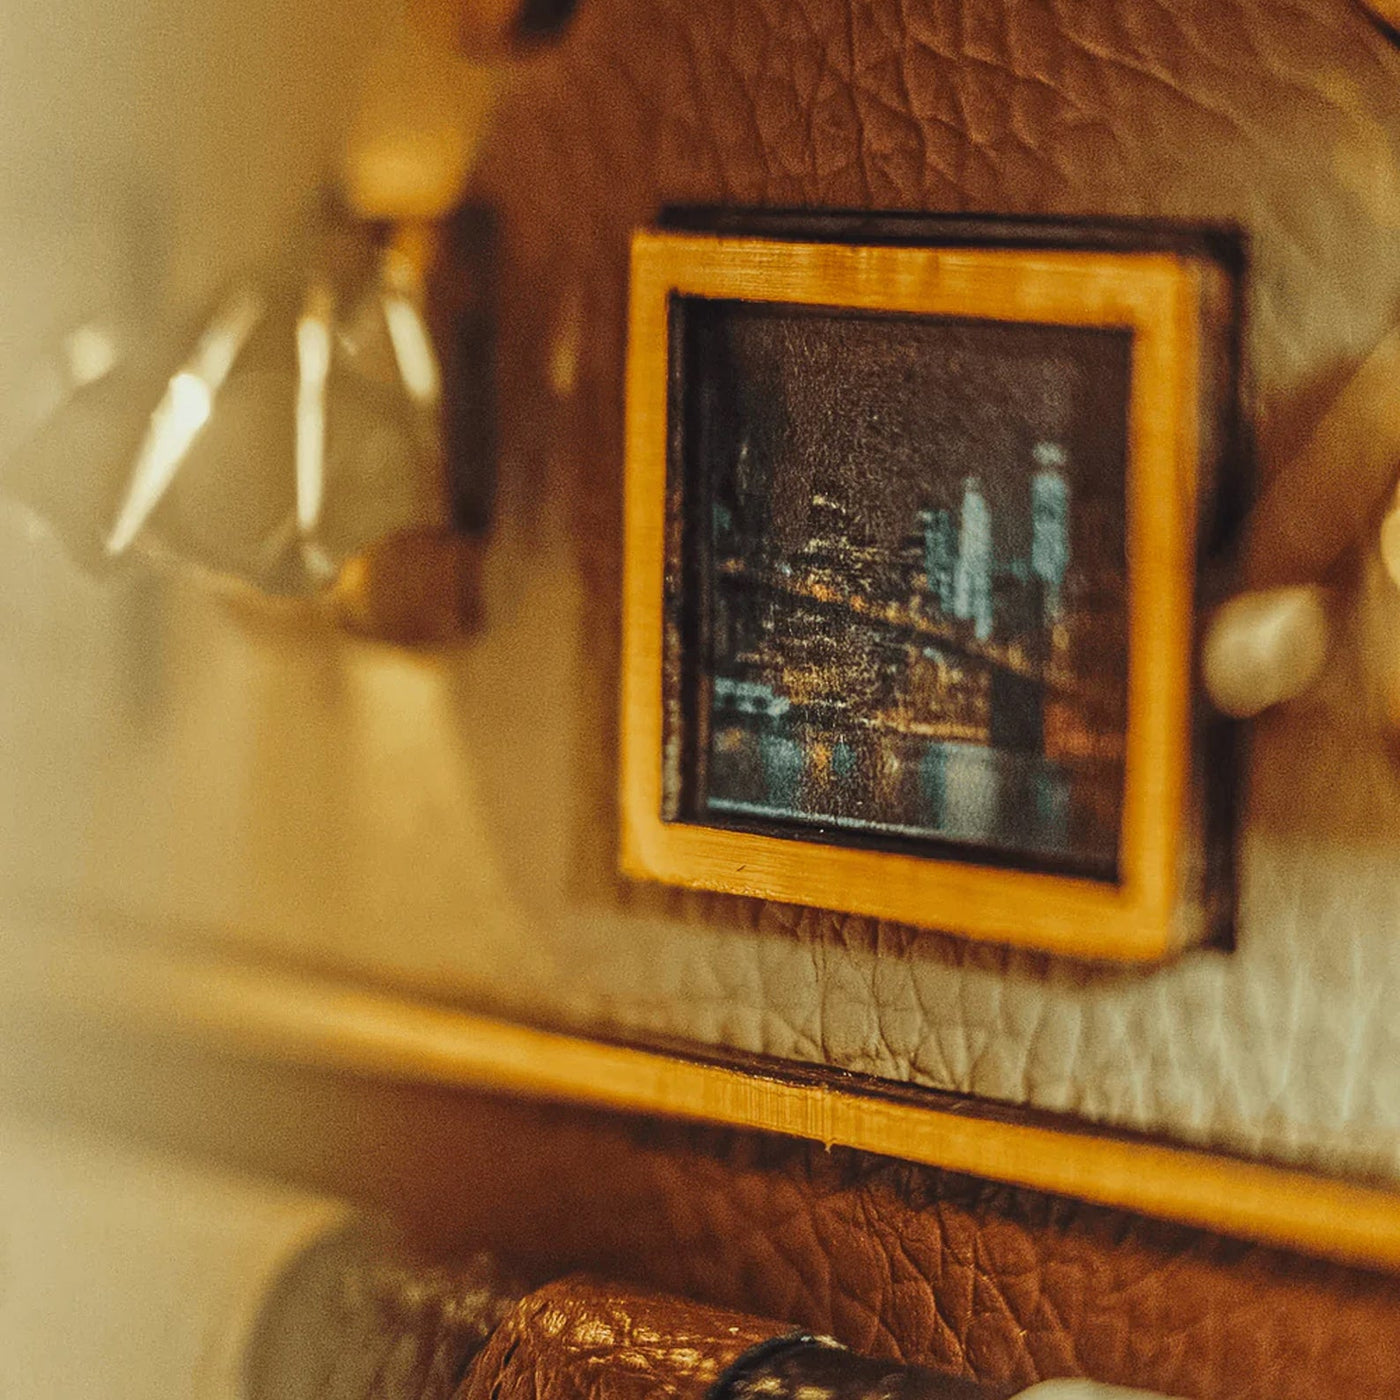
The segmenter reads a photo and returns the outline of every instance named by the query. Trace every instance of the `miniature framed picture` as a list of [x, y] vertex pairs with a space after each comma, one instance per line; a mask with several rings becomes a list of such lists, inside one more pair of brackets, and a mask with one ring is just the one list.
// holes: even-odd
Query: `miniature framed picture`
[[1088, 958], [1147, 959], [1220, 932], [1231, 906], [1221, 738], [1193, 700], [1196, 575], [1226, 512], [1220, 484], [1232, 441], [1234, 274], [1211, 240], [1176, 234], [856, 219], [852, 228], [810, 217], [642, 231], [633, 241], [628, 366], [621, 808], [623, 869], [635, 876], [864, 914]]

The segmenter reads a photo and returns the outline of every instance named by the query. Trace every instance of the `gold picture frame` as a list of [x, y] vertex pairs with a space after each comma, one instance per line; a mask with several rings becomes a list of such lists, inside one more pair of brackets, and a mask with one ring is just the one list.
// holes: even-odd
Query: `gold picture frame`
[[[625, 558], [620, 791], [622, 868], [628, 875], [692, 887], [852, 912], [1078, 957], [1132, 961], [1153, 960], [1202, 935], [1200, 913], [1184, 913], [1183, 891], [1200, 836], [1191, 809], [1193, 624], [1201, 422], [1204, 281], [1211, 274], [1197, 259], [1171, 251], [1029, 246], [914, 246], [838, 243], [692, 232], [641, 231], [632, 244], [626, 424]], [[675, 491], [667, 485], [672, 443], [672, 308], [680, 298], [1058, 327], [1110, 328], [1131, 333], [1125, 520], [1128, 583], [1126, 722], [1117, 878], [1111, 881], [1042, 870], [993, 867], [974, 861], [723, 827], [667, 815], [663, 773], [669, 732], [663, 684], [666, 582]]]

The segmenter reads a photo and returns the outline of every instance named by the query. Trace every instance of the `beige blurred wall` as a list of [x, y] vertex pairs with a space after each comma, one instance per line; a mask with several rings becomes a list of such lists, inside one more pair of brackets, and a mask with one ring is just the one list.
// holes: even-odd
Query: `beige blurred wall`
[[[116, 310], [179, 316], [195, 312], [233, 271], [277, 248], [335, 157], [369, 48], [393, 21], [388, 0], [250, 0], [0, 0], [0, 454], [22, 439], [41, 407], [36, 365], [67, 330]], [[176, 914], [184, 907], [178, 885], [183, 853], [170, 835], [213, 821], [216, 847], [240, 799], [223, 787], [181, 789], [167, 764], [188, 770], [212, 750], [216, 768], [240, 779], [248, 774], [250, 734], [171, 680], [180, 648], [177, 592], [139, 571], [97, 581], [75, 571], [58, 547], [12, 508], [0, 506], [0, 870], [9, 909], [32, 894], [62, 904], [93, 898]], [[238, 690], [247, 680], [220, 667], [220, 647], [196, 644], [193, 671]], [[192, 725], [202, 736], [191, 751], [176, 742], [176, 731]], [[75, 492], [84, 489], [84, 463], [63, 463]], [[145, 885], [170, 894], [142, 901]], [[209, 871], [200, 868], [191, 879], [207, 886]], [[208, 620], [193, 624], [209, 642]]]
[[[191, 936], [498, 999], [503, 974], [524, 1005], [557, 1003], [574, 970], [531, 930], [568, 919], [576, 695], [558, 679], [576, 672], [585, 616], [577, 579], [564, 555], [569, 523], [531, 508], [525, 536], [512, 509], [491, 553], [488, 634], [462, 655], [422, 657], [356, 641], [317, 621], [232, 605], [193, 582], [134, 567], [96, 579], [74, 568], [55, 540], [11, 506], [0, 506], [0, 936], [54, 939], [76, 928], [101, 938]], [[336, 155], [374, 45], [402, 21], [388, 0], [252, 1], [0, 0], [0, 91], [7, 113], [0, 140], [0, 450], [18, 440], [33, 417], [32, 365], [68, 329], [125, 302], [181, 314], [197, 310], [232, 271], [278, 247]], [[593, 931], [594, 952], [580, 960], [606, 988], [616, 926]], [[84, 463], [64, 463], [74, 491], [84, 490]]]

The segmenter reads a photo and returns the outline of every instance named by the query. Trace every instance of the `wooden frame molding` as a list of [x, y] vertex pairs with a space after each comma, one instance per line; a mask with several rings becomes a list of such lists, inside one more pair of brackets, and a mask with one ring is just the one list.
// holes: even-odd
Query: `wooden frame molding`
[[1189, 1149], [994, 1119], [916, 1102], [917, 1093], [888, 1097], [840, 1084], [701, 1061], [534, 1028], [284, 972], [252, 969], [208, 958], [110, 951], [86, 945], [9, 958], [0, 1003], [8, 1012], [108, 1025], [152, 1036], [179, 1036], [259, 1058], [790, 1135], [1107, 1205], [1345, 1261], [1400, 1272], [1400, 1192]]
[[[626, 425], [626, 521], [620, 798], [622, 866], [627, 874], [686, 886], [856, 912], [1069, 955], [1132, 961], [1157, 959], [1185, 941], [1178, 913], [1190, 748], [1190, 696], [1199, 379], [1201, 272], [1189, 259], [1159, 252], [852, 246], [642, 231], [633, 240]], [[666, 548], [668, 421], [668, 305], [678, 295], [1132, 330], [1133, 338], [1128, 470], [1129, 666], [1125, 780], [1118, 884], [775, 837], [663, 819], [663, 595]]]

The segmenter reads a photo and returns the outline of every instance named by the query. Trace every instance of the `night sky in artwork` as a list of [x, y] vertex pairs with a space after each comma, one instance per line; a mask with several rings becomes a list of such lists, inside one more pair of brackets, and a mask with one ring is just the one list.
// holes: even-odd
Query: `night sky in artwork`
[[1013, 468], [1030, 462], [1035, 443], [1073, 441], [1075, 449], [1065, 466], [1081, 532], [1092, 527], [1094, 537], [1083, 541], [1101, 560], [1106, 549], [1123, 568], [1123, 415], [1129, 346], [1126, 332], [935, 318], [820, 312], [729, 303], [723, 325], [725, 364], [715, 370], [728, 381], [716, 407], [716, 440], [728, 431], [733, 452], [747, 435], [751, 458], [772, 466], [770, 525], [778, 548], [795, 547], [804, 540], [813, 492], [839, 488], [866, 543], [892, 545], [907, 533], [919, 506], [958, 507], [965, 477], [977, 475], [997, 523], [997, 550], [1011, 555], [1024, 551], [1026, 474]]

